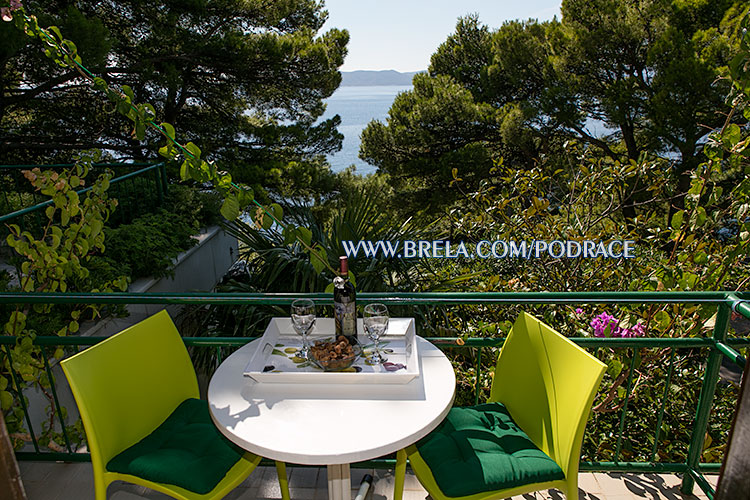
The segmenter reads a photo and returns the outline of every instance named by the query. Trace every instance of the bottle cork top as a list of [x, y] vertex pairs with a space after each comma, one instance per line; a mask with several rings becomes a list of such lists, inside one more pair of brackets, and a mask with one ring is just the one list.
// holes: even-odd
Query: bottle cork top
[[340, 271], [341, 275], [348, 275], [348, 258], [345, 256], [341, 256], [340, 259]]

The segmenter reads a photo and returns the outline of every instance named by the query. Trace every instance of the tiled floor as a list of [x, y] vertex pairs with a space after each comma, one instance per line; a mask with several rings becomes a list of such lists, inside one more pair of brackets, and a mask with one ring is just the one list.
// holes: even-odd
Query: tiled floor
[[[580, 500], [628, 500], [644, 498], [673, 500], [693, 498], [706, 499], [698, 487], [694, 488], [697, 496], [684, 496], [679, 492], [680, 478], [674, 475], [658, 474], [620, 474], [582, 473], [579, 478]], [[20, 466], [23, 480], [29, 500], [94, 500], [91, 465], [87, 463], [69, 464], [42, 462], [21, 462]], [[327, 500], [327, 474], [325, 468], [289, 467], [291, 500]], [[247, 480], [225, 498], [229, 500], [281, 499], [275, 468], [260, 467]], [[373, 487], [368, 495], [368, 500], [389, 500], [393, 498], [393, 474], [391, 470], [374, 470], [352, 469], [352, 483], [356, 488], [365, 474], [371, 474], [374, 479]], [[107, 497], [111, 500], [164, 500], [170, 497], [137, 486], [118, 482], [110, 486]], [[413, 475], [409, 474], [406, 478], [404, 500], [424, 500], [427, 494]], [[563, 496], [556, 490], [517, 496], [512, 500], [562, 500]], [[717, 476], [708, 476], [709, 481], [715, 488]]]

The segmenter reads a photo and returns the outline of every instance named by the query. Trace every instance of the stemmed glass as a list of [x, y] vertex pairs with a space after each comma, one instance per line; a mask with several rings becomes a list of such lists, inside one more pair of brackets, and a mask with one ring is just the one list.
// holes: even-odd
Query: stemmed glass
[[315, 306], [314, 302], [309, 299], [296, 299], [291, 305], [291, 316], [293, 328], [297, 334], [302, 336], [303, 346], [296, 354], [298, 357], [307, 359], [309, 354], [309, 344], [307, 336], [315, 324], [316, 319]]
[[368, 338], [374, 342], [375, 353], [370, 357], [373, 364], [378, 364], [387, 361], [387, 358], [381, 355], [379, 348], [379, 340], [387, 332], [389, 319], [387, 307], [382, 302], [365, 305], [363, 318], [364, 328]]

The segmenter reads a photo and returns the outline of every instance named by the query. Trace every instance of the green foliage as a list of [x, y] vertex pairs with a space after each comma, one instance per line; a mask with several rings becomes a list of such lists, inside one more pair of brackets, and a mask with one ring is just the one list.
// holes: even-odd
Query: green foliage
[[[296, 229], [294, 234], [277, 225], [258, 225], [258, 216], [252, 225], [240, 220], [232, 221], [227, 225], [228, 231], [239, 238], [241, 258], [247, 260], [250, 270], [249, 289], [257, 291], [282, 292], [322, 292], [331, 282], [335, 274], [329, 268], [338, 268], [338, 256], [345, 255], [342, 240], [399, 240], [418, 236], [421, 231], [408, 222], [400, 223], [391, 215], [380, 211], [376, 202], [379, 193], [358, 191], [350, 194], [337, 210], [333, 210], [330, 220], [320, 218], [324, 211], [317, 215], [304, 205], [288, 205], [285, 210], [287, 219]], [[350, 257], [350, 270], [356, 277], [358, 289], [364, 291], [383, 291], [403, 286], [417, 290], [420, 280], [426, 280], [428, 276], [420, 276], [413, 262], [409, 262], [404, 259], [386, 258], [381, 255], [376, 258]], [[305, 247], [314, 243], [325, 264], [319, 265]]]
[[[93, 153], [80, 156], [74, 168], [60, 172], [42, 171], [36, 168], [23, 173], [37, 191], [52, 201], [45, 211], [46, 223], [40, 235], [35, 235], [14, 225], [9, 226], [8, 244], [21, 258], [19, 288], [25, 292], [73, 292], [77, 283], [89, 284], [90, 272], [87, 265], [92, 254], [104, 249], [104, 224], [117, 203], [107, 197], [111, 172], [101, 174], [89, 184], [89, 189], [83, 197], [75, 191], [85, 184], [92, 163], [98, 160], [98, 154]], [[43, 348], [32, 343], [37, 334], [56, 334], [60, 336], [77, 333], [83, 320], [99, 316], [99, 307], [92, 305], [77, 305], [67, 308], [54, 308], [46, 303], [12, 309], [4, 326], [4, 334], [16, 337], [16, 343], [0, 362], [0, 400], [9, 432], [15, 436], [14, 447], [22, 446], [25, 434], [20, 398], [25, 398], [23, 388], [27, 386], [39, 387], [52, 407], [51, 383], [45, 369]], [[59, 449], [51, 418], [39, 439], [40, 443], [54, 450]], [[91, 291], [125, 290], [127, 284], [126, 277], [118, 276]], [[58, 349], [52, 356], [60, 359], [63, 355], [63, 349]], [[16, 378], [14, 392], [10, 392], [10, 382]], [[16, 377], [11, 377], [11, 355], [13, 371]]]
[[177, 184], [170, 186], [165, 202], [164, 209], [175, 214], [181, 214], [188, 223], [196, 229], [205, 227], [215, 225], [222, 221], [220, 210], [222, 200], [220, 196], [217, 192], [208, 190], [202, 190], [186, 185]]
[[[544, 164], [522, 171], [500, 161], [493, 170], [493, 179], [482, 182], [476, 191], [463, 191], [465, 184], [458, 176], [453, 185], [466, 196], [467, 208], [452, 212], [452, 231], [473, 240], [490, 239], [558, 240], [592, 240], [629, 239], [636, 242], [635, 260], [563, 259], [545, 263], [515, 259], [464, 262], [463, 270], [482, 270], [481, 291], [598, 290], [650, 290], [654, 291], [742, 289], [750, 278], [750, 186], [747, 130], [731, 122], [746, 109], [750, 35], [744, 34], [741, 51], [730, 67], [734, 90], [728, 99], [733, 106], [721, 126], [712, 132], [705, 147], [706, 160], [687, 172], [688, 186], [681, 209], [668, 213], [662, 208], [664, 200], [672, 199], [673, 188], [670, 172], [661, 158], [643, 155], [639, 161], [620, 162], [597, 157], [574, 143], [568, 143], [567, 163], [577, 167], [557, 170], [550, 174]], [[657, 461], [678, 462], [685, 461], [703, 372], [701, 352], [677, 351], [672, 381], [666, 385], [671, 353], [665, 349], [600, 349], [596, 355], [610, 367], [595, 403], [593, 417], [584, 444], [583, 459], [614, 460], [618, 442], [620, 417], [628, 404], [619, 460], [650, 460], [654, 450]], [[714, 324], [715, 308], [701, 305], [668, 306], [644, 305], [610, 309], [618, 317], [626, 318], [629, 325], [642, 321], [649, 336], [707, 336]], [[737, 390], [733, 387], [720, 387], [713, 405], [716, 417], [711, 421], [702, 459], [715, 462], [721, 459]], [[518, 308], [508, 308], [500, 317], [488, 307], [474, 307], [448, 315], [450, 328], [475, 334], [497, 335], [479, 326], [512, 317]], [[568, 307], [536, 307], [534, 312], [568, 335], [592, 335], [587, 321]], [[465, 354], [455, 360], [459, 369], [459, 383], [471, 387], [475, 380], [476, 357]], [[629, 198], [638, 200], [639, 213], [629, 228], [620, 205]], [[654, 432], [663, 402], [666, 406], [657, 442]], [[482, 378], [479, 385], [480, 395], [486, 396], [491, 378]], [[602, 310], [585, 308], [588, 319]]]
[[219, 223], [222, 219], [220, 214], [221, 198], [215, 191], [202, 191], [186, 185], [174, 185], [170, 188], [163, 207], [155, 212], [136, 218], [130, 223], [120, 225], [114, 228], [105, 228], [107, 244], [105, 251], [92, 259], [91, 272], [96, 274], [98, 280], [114, 274], [128, 275], [133, 279], [152, 276], [156, 278], [172, 275], [173, 260], [182, 252], [197, 244], [197, 240], [192, 237], [199, 229]]
[[[444, 189], [452, 178], [451, 173], [454, 168], [461, 168], [467, 176], [484, 177], [492, 166], [492, 158], [485, 145], [488, 138], [496, 135], [497, 119], [495, 112], [490, 105], [475, 103], [469, 91], [446, 76], [430, 77], [424, 74], [416, 74], [413, 90], [401, 93], [395, 98], [386, 123], [372, 122], [363, 130], [360, 157], [378, 167], [380, 171], [388, 173], [396, 189], [403, 193], [404, 201], [410, 209], [428, 204], [443, 204], [452, 197]], [[470, 170], [464, 169], [468, 165], [472, 166]]]
[[132, 279], [152, 276], [158, 278], [172, 274], [173, 259], [181, 252], [195, 245], [198, 241], [190, 237], [195, 233], [195, 229], [183, 215], [161, 210], [156, 213], [139, 217], [129, 224], [124, 224], [114, 229], [106, 229], [107, 247], [104, 257], [109, 264], [121, 269], [130, 269]]
[[[104, 94], [117, 112], [134, 122], [131, 136], [141, 143], [145, 138], [145, 130], [150, 127], [166, 139], [166, 144], [159, 149], [159, 154], [170, 160], [181, 158], [180, 177], [183, 181], [189, 179], [202, 183], [210, 182], [224, 199], [219, 212], [226, 218], [234, 221], [252, 202], [258, 206], [258, 225], [266, 227], [265, 217], [287, 229], [289, 234], [299, 235], [299, 229], [285, 225], [268, 210], [255, 200], [253, 191], [249, 186], [235, 183], [230, 173], [219, 169], [215, 162], [202, 158], [202, 149], [192, 141], [182, 145], [176, 139], [176, 131], [170, 123], [157, 124], [155, 107], [151, 103], [138, 104], [132, 87], [123, 84], [119, 90], [100, 77], [96, 77], [83, 65], [75, 43], [64, 38], [58, 27], [41, 28], [36, 17], [27, 15], [20, 7], [13, 16], [4, 16], [4, 21], [11, 21], [29, 37], [39, 39], [45, 47], [45, 55], [60, 67], [73, 69], [91, 82], [92, 88]], [[274, 120], [295, 119], [308, 125], [325, 111], [321, 98], [333, 92], [340, 82], [340, 75], [335, 68], [342, 64], [348, 36], [344, 31], [332, 30], [319, 39], [311, 40], [312, 33], [323, 27], [323, 15], [319, 13], [320, 5], [315, 2], [301, 0], [310, 11], [310, 17], [296, 18], [292, 25], [300, 21], [312, 23], [314, 30], [304, 29], [292, 37], [292, 43], [275, 33], [263, 31], [259, 34], [245, 29], [248, 24], [232, 25], [238, 19], [220, 25], [241, 28], [243, 36], [252, 38], [256, 35], [267, 42], [280, 42], [283, 55], [296, 57], [323, 57], [329, 65], [323, 69], [324, 76], [318, 74], [312, 80], [328, 89], [329, 93], [315, 96], [302, 88], [302, 95], [290, 98], [274, 95], [271, 99], [269, 113]], [[297, 238], [316, 263], [333, 270], [321, 254], [321, 247]], [[257, 109], [255, 119], [262, 117], [268, 125], [269, 117], [260, 113], [260, 102], [243, 100], [235, 112], [245, 120], [247, 108]], [[275, 21], [287, 26], [291, 21], [283, 16], [291, 13], [284, 8], [296, 6], [284, 5], [281, 10], [286, 14]], [[237, 141], [241, 142], [251, 134], [246, 130], [240, 130]], [[187, 102], [186, 89], [182, 88], [182, 106]], [[296, 79], [281, 75], [285, 84]], [[232, 93], [232, 100], [236, 103], [238, 91]], [[330, 121], [323, 125], [332, 130]], [[225, 112], [222, 122], [228, 122]], [[322, 67], [318, 64], [314, 67], [319, 71]], [[314, 133], [314, 126], [306, 132]], [[232, 48], [237, 49], [237, 43], [232, 43]], [[216, 60], [212, 49], [211, 60]], [[243, 3], [240, 8], [251, 7]], [[306, 74], [303, 70], [295, 74]], [[301, 123], [291, 126], [299, 128]], [[144, 65], [140, 59], [138, 65]], [[206, 37], [197, 35], [202, 40]]]
[[[13, 12], [13, 23], [1, 23], [4, 65], [1, 91], [5, 105], [0, 111], [5, 155], [27, 162], [47, 163], [83, 146], [115, 151], [137, 158], [152, 157], [161, 134], [176, 137], [171, 125], [177, 123], [196, 148], [212, 152], [213, 159], [230, 167], [235, 180], [260, 186], [273, 179], [270, 168], [296, 162], [318, 167], [317, 157], [340, 149], [342, 137], [337, 131], [338, 117], [315, 123], [324, 110], [323, 99], [331, 95], [340, 82], [339, 66], [343, 63], [349, 33], [335, 29], [320, 31], [327, 15], [320, 3], [310, 0], [296, 0], [284, 2], [232, 1], [215, 4], [192, 3], [166, 4], [157, 9], [147, 2], [129, 2], [126, 8], [111, 8], [89, 0], [63, 5], [34, 1], [24, 1], [24, 8]], [[91, 94], [85, 87], [70, 84], [82, 75], [70, 61], [74, 59], [92, 71], [85, 76], [102, 95]], [[103, 111], [116, 110], [133, 120], [128, 127]], [[41, 39], [48, 56], [61, 65], [54, 67], [30, 36]], [[156, 123], [167, 122], [159, 134], [146, 122], [158, 116]], [[171, 156], [176, 145], [168, 142], [162, 149], [163, 156]], [[60, 48], [50, 45], [40, 26]]]
[[[732, 39], [738, 10], [746, 10], [748, 2], [705, 2], [658, 0], [564, 0], [561, 19], [541, 23], [512, 21], [493, 31], [482, 25], [475, 15], [459, 19], [455, 30], [433, 55], [428, 73], [415, 77], [413, 90], [396, 97], [385, 123], [373, 120], [363, 132], [360, 156], [392, 176], [397, 190], [411, 200], [409, 210], [429, 204], [433, 213], [456, 202], [455, 197], [445, 194], [455, 167], [468, 189], [476, 189], [481, 181], [494, 179], [488, 168], [500, 158], [515, 169], [529, 169], [544, 163], [548, 175], [564, 165], [566, 146], [571, 139], [587, 147], [593, 156], [624, 162], [638, 161], [644, 152], [672, 161], [672, 189], [662, 208], [677, 211], [689, 186], [690, 173], [703, 159], [701, 141], [707, 130], [720, 126], [724, 118], [717, 110], [727, 93], [726, 69], [736, 44]], [[626, 197], [621, 208], [629, 226], [638, 213], [639, 201]], [[638, 178], [633, 178], [630, 190], [642, 190]], [[606, 125], [606, 130], [592, 131], [592, 125]]]

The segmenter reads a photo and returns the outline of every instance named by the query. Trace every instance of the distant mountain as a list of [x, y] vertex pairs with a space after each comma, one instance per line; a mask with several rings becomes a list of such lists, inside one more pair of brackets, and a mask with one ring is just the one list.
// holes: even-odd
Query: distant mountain
[[381, 70], [377, 71], [371, 70], [359, 70], [348, 72], [342, 72], [342, 81], [341, 86], [370, 86], [411, 85], [413, 76], [419, 72], [407, 72], [403, 73], [393, 70]]

